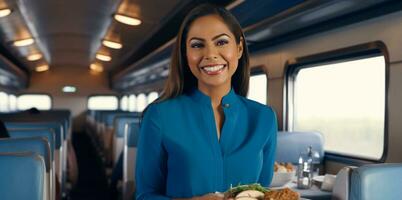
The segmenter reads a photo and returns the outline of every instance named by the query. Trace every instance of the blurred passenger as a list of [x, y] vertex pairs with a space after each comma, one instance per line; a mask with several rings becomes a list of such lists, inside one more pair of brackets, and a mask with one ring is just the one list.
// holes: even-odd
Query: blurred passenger
[[246, 98], [250, 74], [248, 53], [244, 35], [240, 26], [235, 17], [223, 8], [208, 4], [204, 4], [194, 9], [186, 16], [179, 31], [171, 62], [169, 74], [163, 93], [157, 100], [148, 107], [144, 113], [140, 131], [136, 170], [136, 196], [138, 200], [191, 199], [204, 200], [223, 199], [223, 195], [214, 193], [227, 191], [231, 185], [258, 183], [269, 187], [273, 174], [274, 158], [276, 146], [277, 120], [275, 114], [271, 108], [253, 101]]
[[6, 128], [5, 123], [4, 125], [3, 121], [0, 120], [0, 138], [7, 138], [9, 137], [8, 130]]
[[40, 113], [40, 109], [39, 111], [36, 107], [32, 107], [32, 108], [26, 110], [26, 112], [28, 112], [30, 114], [39, 114]]

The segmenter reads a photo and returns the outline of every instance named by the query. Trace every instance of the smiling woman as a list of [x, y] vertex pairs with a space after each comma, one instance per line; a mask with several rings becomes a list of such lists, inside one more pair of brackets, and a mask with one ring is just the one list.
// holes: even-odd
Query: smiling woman
[[[192, 25], [189, 31], [186, 43], [188, 64], [191, 71], [198, 81], [198, 86], [201, 91], [208, 92], [213, 88], [219, 87], [228, 92], [231, 86], [231, 79], [237, 68], [238, 64], [238, 60], [242, 55], [243, 47], [242, 38], [240, 39], [241, 43], [237, 44], [235, 37], [221, 18], [217, 15], [207, 15], [196, 20]], [[204, 27], [210, 27], [207, 29]]]
[[266, 187], [270, 184], [273, 172], [273, 166], [276, 143], [277, 124], [275, 114], [271, 108], [245, 98], [247, 94], [250, 73], [248, 54], [244, 39], [244, 35], [238, 22], [226, 9], [208, 4], [204, 4], [191, 11], [184, 20], [180, 29], [173, 54], [167, 83], [161, 96], [146, 109], [142, 122], [138, 144], [136, 174], [136, 191], [137, 199], [182, 199], [203, 200], [224, 199], [223, 195], [218, 195], [217, 191], [223, 192], [229, 189], [231, 185], [259, 183]]

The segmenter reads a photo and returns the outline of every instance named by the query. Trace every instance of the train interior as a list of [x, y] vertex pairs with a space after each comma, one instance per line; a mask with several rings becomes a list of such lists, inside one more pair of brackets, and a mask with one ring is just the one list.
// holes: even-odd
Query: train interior
[[192, 8], [204, 3], [212, 3], [226, 8], [237, 18], [243, 29], [250, 56], [251, 77], [248, 98], [271, 107], [275, 110], [278, 121], [277, 162], [299, 165], [301, 154], [309, 149], [314, 159], [314, 186], [309, 189], [295, 189], [304, 199], [332, 199], [337, 200], [360, 199], [401, 199], [402, 193], [402, 145], [402, 92], [402, 0], [222, 0], [218, 1], [192, 0], [149, 1], [143, 0], [71, 0], [67, 1], [37, 0], [0, 0], [0, 118], [6, 130], [0, 129], [0, 136], [7, 135], [0, 139], [0, 199], [9, 200], [31, 199], [36, 200], [86, 200], [135, 199], [135, 180], [134, 176], [138, 134], [143, 110], [163, 92], [176, 37], [183, 18]]

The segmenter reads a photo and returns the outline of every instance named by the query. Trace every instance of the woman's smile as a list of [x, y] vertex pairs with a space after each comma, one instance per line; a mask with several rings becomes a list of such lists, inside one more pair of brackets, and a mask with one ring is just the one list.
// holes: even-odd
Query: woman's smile
[[216, 75], [221, 74], [225, 69], [226, 71], [227, 65], [225, 64], [215, 64], [213, 65], [206, 65], [199, 68], [203, 71], [201, 72], [203, 72], [208, 75]]

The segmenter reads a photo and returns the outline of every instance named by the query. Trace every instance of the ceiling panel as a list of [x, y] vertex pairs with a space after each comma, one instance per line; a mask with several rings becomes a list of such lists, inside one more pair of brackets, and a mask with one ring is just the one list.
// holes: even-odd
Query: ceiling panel
[[[190, 3], [190, 0], [175, 0], [161, 1], [139, 0], [60, 0], [0, 0], [0, 8], [7, 7], [13, 9], [13, 13], [9, 16], [0, 19], [0, 43], [9, 53], [8, 57], [17, 61], [20, 67], [32, 70], [40, 64], [47, 63], [52, 67], [84, 67], [88, 68], [91, 63], [99, 63], [105, 67], [106, 71], [121, 67], [122, 63], [141, 47], [150, 36], [160, 29], [160, 25], [167, 23], [171, 15], [181, 9], [181, 5]], [[130, 26], [120, 23], [113, 19], [114, 13], [137, 17], [142, 20], [142, 24], [138, 26]], [[17, 48], [11, 44], [15, 39], [32, 37], [36, 40], [33, 45]], [[122, 43], [124, 48], [116, 50], [104, 46], [100, 44], [104, 38]], [[44, 56], [42, 60], [32, 62], [26, 60], [26, 55], [41, 52]], [[99, 61], [95, 59], [96, 52], [112, 56], [112, 61], [108, 62]]]

